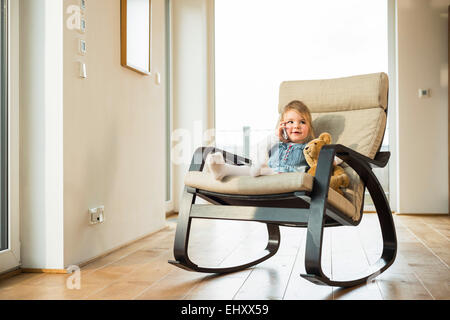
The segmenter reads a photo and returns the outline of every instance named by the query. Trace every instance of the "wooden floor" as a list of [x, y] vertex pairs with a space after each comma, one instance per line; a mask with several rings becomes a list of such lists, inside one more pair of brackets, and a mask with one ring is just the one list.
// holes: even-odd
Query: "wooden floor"
[[[347, 289], [317, 286], [301, 278], [299, 274], [304, 272], [305, 229], [282, 228], [282, 243], [279, 252], [266, 262], [245, 271], [221, 276], [188, 272], [168, 264], [167, 260], [172, 258], [172, 247], [176, 220], [170, 219], [166, 229], [106, 256], [82, 268], [81, 273], [81, 289], [67, 289], [67, 280], [75, 274], [29, 274], [23, 273], [8, 279], [0, 280], [0, 299], [440, 299], [450, 299], [450, 218], [446, 216], [398, 216], [394, 217], [399, 243], [399, 251], [394, 265], [372, 282], [358, 287]], [[255, 252], [264, 247], [267, 236], [263, 224], [241, 222], [196, 220], [192, 227], [192, 245], [190, 250], [193, 260], [200, 264], [231, 265], [241, 257], [248, 257], [250, 252]], [[380, 229], [375, 214], [365, 214], [360, 227], [327, 228], [324, 237], [323, 263], [325, 272], [336, 277], [355, 274], [365, 269], [378, 258], [381, 251]]]

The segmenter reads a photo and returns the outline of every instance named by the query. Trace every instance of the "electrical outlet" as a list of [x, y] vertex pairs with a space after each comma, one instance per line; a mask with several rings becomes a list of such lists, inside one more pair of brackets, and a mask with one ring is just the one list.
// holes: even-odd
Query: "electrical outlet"
[[419, 90], [418, 94], [419, 98], [427, 98], [431, 96], [431, 90], [429, 89], [419, 89]]
[[101, 206], [101, 207], [89, 209], [89, 219], [90, 224], [96, 224], [103, 223], [104, 221], [104, 206]]

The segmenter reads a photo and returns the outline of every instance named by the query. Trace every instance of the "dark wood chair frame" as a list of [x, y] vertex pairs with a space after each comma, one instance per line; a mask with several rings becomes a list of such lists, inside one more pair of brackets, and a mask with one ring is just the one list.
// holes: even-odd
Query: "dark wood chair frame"
[[[314, 284], [341, 287], [352, 287], [370, 281], [388, 268], [394, 262], [397, 251], [397, 241], [394, 223], [389, 203], [382, 188], [372, 169], [386, 167], [390, 157], [390, 152], [378, 152], [373, 160], [345, 146], [337, 144], [324, 146], [320, 153], [316, 175], [311, 192], [300, 191], [281, 194], [261, 195], [237, 195], [217, 193], [185, 186], [180, 207], [174, 245], [174, 260], [169, 261], [172, 265], [191, 271], [209, 273], [225, 273], [238, 271], [260, 263], [275, 255], [280, 245], [280, 235], [279, 226], [306, 227], [307, 231], [305, 259], [306, 274], [300, 275]], [[340, 226], [358, 226], [363, 216], [363, 204], [359, 220], [355, 221], [327, 202], [332, 167], [335, 154], [357, 172], [371, 196], [376, 209], [382, 233], [383, 249], [379, 260], [360, 276], [352, 279], [331, 279], [323, 273], [321, 263], [322, 247], [324, 228]], [[267, 247], [256, 260], [240, 265], [221, 268], [199, 266], [190, 260], [188, 253], [189, 236], [192, 219], [215, 219], [263, 222], [267, 225], [268, 239]], [[209, 153], [222, 152], [226, 162], [236, 165], [251, 165], [251, 160], [213, 147], [200, 147], [194, 153], [189, 171], [203, 171], [206, 157]], [[212, 204], [195, 204], [196, 195]]]

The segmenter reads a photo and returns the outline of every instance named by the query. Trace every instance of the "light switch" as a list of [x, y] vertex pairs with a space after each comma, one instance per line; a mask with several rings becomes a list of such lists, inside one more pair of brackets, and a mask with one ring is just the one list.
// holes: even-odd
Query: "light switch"
[[83, 78], [87, 78], [87, 75], [86, 64], [82, 62], [79, 62], [80, 73], [80, 77]]
[[81, 55], [85, 55], [87, 51], [87, 48], [86, 41], [82, 39], [79, 39], [79, 52]]
[[86, 20], [83, 18], [81, 18], [80, 25], [80, 31], [83, 33], [87, 32], [86, 31]]
[[155, 75], [155, 81], [157, 85], [160, 85], [161, 83], [161, 74], [158, 72], [156, 72]]

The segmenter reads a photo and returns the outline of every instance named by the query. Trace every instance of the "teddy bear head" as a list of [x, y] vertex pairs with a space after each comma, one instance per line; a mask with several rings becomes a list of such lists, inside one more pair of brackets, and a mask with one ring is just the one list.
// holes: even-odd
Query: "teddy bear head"
[[316, 165], [317, 163], [320, 152], [323, 146], [327, 144], [331, 144], [331, 136], [330, 134], [325, 132], [326, 133], [322, 133], [319, 137], [315, 139], [310, 141], [306, 146], [303, 151], [306, 160], [309, 166], [312, 167]]

